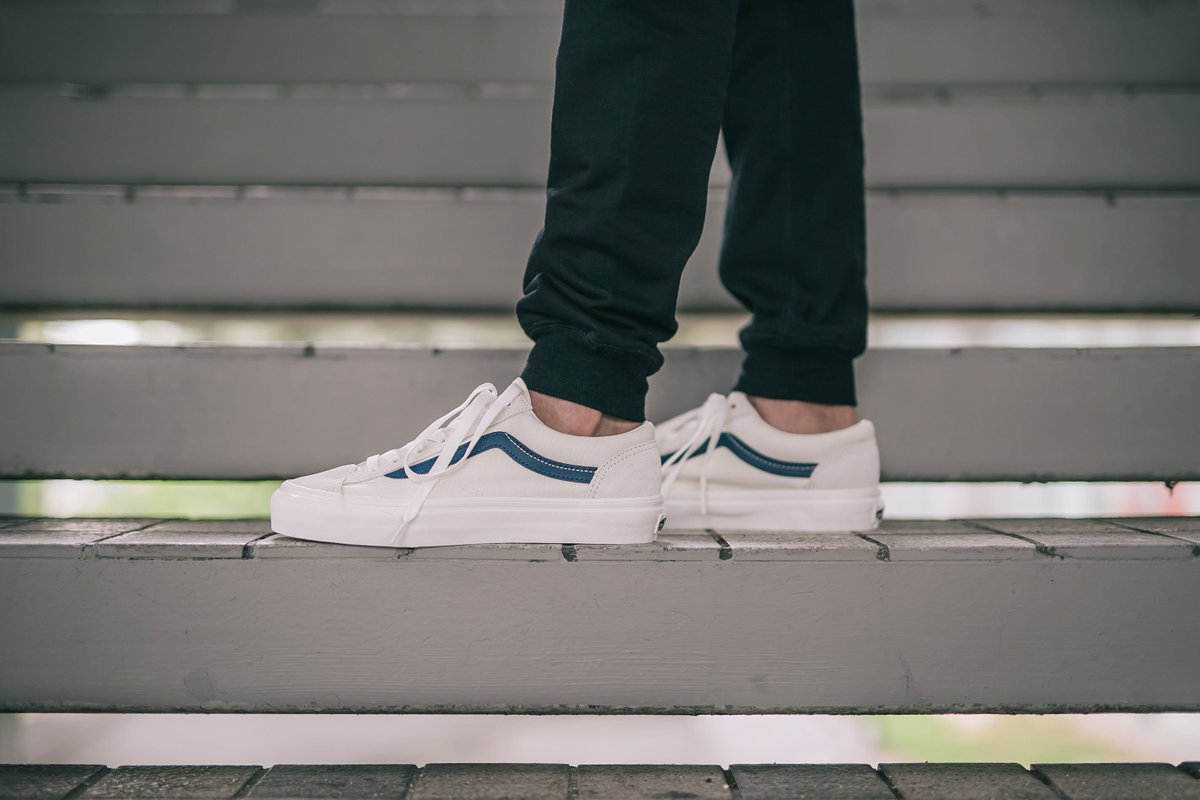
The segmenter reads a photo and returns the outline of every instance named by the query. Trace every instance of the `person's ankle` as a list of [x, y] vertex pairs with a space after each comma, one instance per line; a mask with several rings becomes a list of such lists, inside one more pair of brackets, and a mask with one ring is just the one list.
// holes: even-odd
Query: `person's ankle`
[[535, 416], [548, 427], [561, 433], [579, 436], [604, 436], [622, 434], [636, 429], [641, 423], [622, 419], [604, 414], [593, 408], [531, 390], [529, 394]]
[[818, 434], [844, 429], [857, 423], [856, 407], [848, 405], [833, 405], [791, 400], [783, 400], [750, 396], [747, 398], [763, 420], [773, 427], [783, 432], [795, 434]]

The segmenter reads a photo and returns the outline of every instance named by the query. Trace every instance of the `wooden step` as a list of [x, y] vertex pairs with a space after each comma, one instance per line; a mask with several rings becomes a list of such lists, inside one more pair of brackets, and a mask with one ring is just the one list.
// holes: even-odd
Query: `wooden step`
[[[84, 13], [104, 9], [104, 2], [72, 5], [46, 2], [0, 7], [0, 78], [6, 81], [135, 82], [344, 82], [551, 81], [561, 21], [561, 3], [487, 4], [374, 2], [347, 9], [351, 13], [312, 13], [315, 3], [271, 4], [272, 13], [153, 13], [153, 3], [120, 3], [120, 14]], [[1196, 83], [1200, 75], [1194, 32], [1200, 24], [1200, 12], [1193, 3], [1138, 4], [1109, 0], [999, 0], [973, 5], [933, 0], [867, 1], [857, 3], [863, 79], [883, 83]], [[233, 4], [209, 4], [191, 10], [233, 8]], [[325, 2], [319, 7], [336, 12], [340, 4]]]
[[[0, 272], [0, 303], [7, 307], [352, 308], [511, 310], [533, 238], [543, 222], [545, 195], [539, 190], [415, 190], [399, 188], [152, 187], [32, 185], [0, 193], [0, 260], [11, 267]], [[875, 310], [1102, 311], [1192, 311], [1200, 306], [1200, 270], [1188, 268], [1200, 247], [1200, 194], [913, 192], [874, 191], [868, 197], [869, 289]], [[715, 274], [725, 207], [723, 192], [712, 193], [703, 237], [684, 277], [679, 306], [684, 310], [736, 308]]]
[[1111, 520], [983, 520], [952, 522], [888, 522], [870, 534], [753, 535], [731, 529], [670, 533], [648, 546], [512, 545], [397, 550], [317, 544], [271, 535], [265, 521], [9, 520], [0, 531], [0, 607], [24, 610], [0, 618], [0, 711], [493, 712], [522, 713], [796, 713], [1200, 711], [1195, 673], [1200, 641], [1189, 634], [1200, 595], [1200, 518], [1167, 517]]
[[786, 798], [819, 798], [823, 800], [943, 800], [950, 797], [1002, 797], [1006, 800], [1188, 800], [1200, 797], [1200, 784], [1189, 771], [1190, 764], [1141, 763], [1035, 764], [1029, 769], [1014, 763], [897, 763], [872, 766], [857, 764], [785, 764], [716, 766], [699, 765], [431, 764], [421, 767], [410, 765], [281, 765], [266, 769], [250, 766], [125, 766], [112, 769], [96, 765], [0, 765], [0, 798], [33, 798], [40, 800], [152, 797], [186, 797], [201, 800], [235, 798], [391, 798], [395, 800], [540, 800], [686, 798], [701, 800], [779, 800]]
[[[434, 349], [422, 346], [98, 346], [0, 342], [0, 369], [8, 418], [22, 423], [0, 426], [0, 477], [218, 478], [255, 479], [307, 474], [400, 445], [485, 380], [505, 387], [522, 369], [526, 348]], [[1200, 478], [1194, 400], [1200, 393], [1200, 347], [1094, 349], [876, 349], [857, 362], [863, 415], [876, 422], [887, 480], [1190, 480]], [[647, 413], [659, 421], [695, 405], [711, 391], [729, 391], [742, 355], [736, 349], [670, 347], [665, 368], [653, 380]]]
[[[373, 94], [344, 100], [337, 89], [282, 96], [272, 87], [213, 87], [211, 97], [193, 97], [182, 86], [137, 88], [93, 99], [7, 88], [0, 96], [0, 181], [19, 182], [536, 186], [545, 183], [551, 103], [546, 93], [467, 97], [442, 96], [390, 99]], [[869, 97], [866, 108], [867, 180], [875, 187], [1185, 189], [1200, 186], [1200, 162], [1194, 145], [1200, 126], [1200, 94], [1189, 92], [1134, 93], [1088, 88], [1045, 91], [1026, 88], [1015, 90], [968, 90]], [[712, 171], [715, 186], [728, 183], [723, 156]]]

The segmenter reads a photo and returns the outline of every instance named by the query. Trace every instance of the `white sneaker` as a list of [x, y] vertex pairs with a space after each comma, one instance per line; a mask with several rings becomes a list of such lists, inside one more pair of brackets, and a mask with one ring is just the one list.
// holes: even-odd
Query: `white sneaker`
[[863, 420], [848, 428], [823, 434], [789, 434], [767, 424], [742, 392], [733, 392], [727, 397], [713, 393], [702, 406], [659, 425], [657, 432], [663, 466], [663, 492], [666, 502], [668, 529], [708, 528], [773, 531], [869, 530], [875, 528], [884, 511], [879, 486], [879, 455], [872, 422]]
[[661, 465], [652, 425], [646, 422], [629, 433], [599, 437], [572, 436], [548, 428], [534, 415], [526, 386], [519, 378], [500, 395], [491, 383], [477, 387], [465, 402], [429, 426], [410, 443], [367, 460], [284, 482], [271, 498], [271, 519], [274, 532], [297, 538], [346, 544], [403, 547], [497, 543], [645, 543], [653, 540], [662, 522]]

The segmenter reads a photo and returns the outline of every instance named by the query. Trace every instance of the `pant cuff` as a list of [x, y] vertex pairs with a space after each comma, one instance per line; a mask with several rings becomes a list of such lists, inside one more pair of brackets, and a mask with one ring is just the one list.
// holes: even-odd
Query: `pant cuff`
[[572, 331], [558, 330], [540, 335], [534, 343], [521, 376], [529, 389], [586, 406], [613, 417], [638, 422], [645, 420], [645, 398], [648, 388], [644, 359], [601, 351], [588, 345], [583, 335]]
[[792, 400], [834, 405], [857, 405], [853, 359], [842, 353], [821, 349], [790, 349], [757, 347], [748, 352], [743, 362], [742, 371], [734, 389], [753, 396], [775, 399]]

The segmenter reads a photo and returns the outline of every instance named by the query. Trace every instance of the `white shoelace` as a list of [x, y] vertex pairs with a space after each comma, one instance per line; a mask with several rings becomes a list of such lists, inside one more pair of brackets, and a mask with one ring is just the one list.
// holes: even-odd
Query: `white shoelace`
[[663, 438], [668, 439], [681, 434], [691, 425], [695, 426], [687, 440], [662, 463], [662, 494], [666, 496], [691, 456], [706, 445], [701, 464], [699, 481], [700, 485], [699, 501], [701, 514], [707, 513], [707, 472], [728, 412], [728, 399], [723, 395], [713, 392], [701, 406], [666, 423], [661, 432]]
[[[372, 456], [355, 466], [355, 472], [343, 479], [343, 484], [360, 482], [377, 476], [381, 469], [403, 468], [408, 479], [419, 485], [407, 506], [401, 522], [393, 538], [393, 543], [398, 543], [408, 526], [419, 513], [429, 495], [440, 479], [463, 464], [487, 429], [520, 392], [520, 387], [516, 382], [499, 395], [493, 384], [485, 383], [475, 388], [464, 402], [432, 423], [405, 446]], [[440, 444], [436, 459], [427, 471], [419, 473], [412, 469], [412, 458], [430, 444]], [[452, 459], [465, 440], [467, 445], [462, 458], [451, 464]]]

